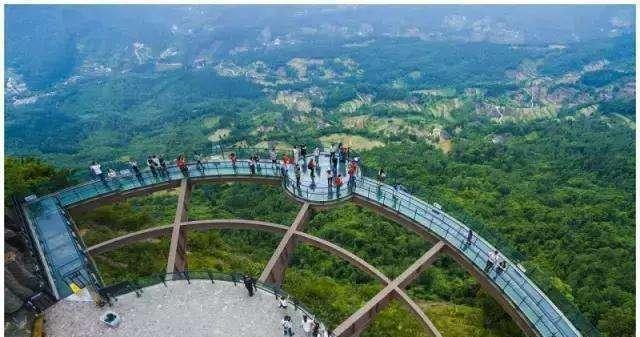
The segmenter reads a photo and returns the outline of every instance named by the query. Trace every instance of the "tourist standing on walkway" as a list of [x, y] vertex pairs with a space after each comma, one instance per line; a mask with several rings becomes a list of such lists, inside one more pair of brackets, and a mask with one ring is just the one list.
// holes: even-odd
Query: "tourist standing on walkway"
[[248, 291], [249, 296], [252, 297], [257, 289], [256, 287], [256, 283], [255, 279], [246, 274], [245, 273], [242, 280], [245, 286], [245, 287]]
[[337, 176], [337, 172], [338, 158], [335, 156], [333, 156], [333, 158], [331, 160], [332, 167], [332, 171], [334, 176]]
[[308, 168], [310, 172], [310, 176], [312, 180], [313, 183], [315, 179], [315, 162], [313, 158], [311, 158], [308, 163], [307, 168]]
[[205, 168], [202, 162], [203, 156], [196, 151], [194, 151], [194, 158], [196, 162], [196, 165], [197, 169], [201, 172], [201, 176], [205, 174]]
[[302, 321], [301, 325], [306, 337], [311, 337], [312, 332], [313, 328], [313, 322], [307, 315], [303, 315]]
[[160, 177], [164, 178], [164, 173], [162, 168], [161, 167], [158, 157], [154, 154], [152, 155], [151, 156], [151, 160], [156, 169], [156, 170]]
[[301, 182], [301, 174], [300, 165], [296, 163], [295, 166], [294, 172], [296, 180], [296, 184], [298, 188], [300, 188]]
[[255, 162], [253, 158], [249, 159], [249, 166], [250, 174], [253, 175], [255, 174]]
[[333, 182], [333, 177], [331, 169], [326, 171], [327, 177], [327, 183], [328, 189], [331, 193]]
[[472, 244], [473, 236], [473, 232], [471, 228], [469, 228], [468, 231], [466, 239], [466, 245], [470, 246]]
[[98, 178], [99, 178], [102, 183], [108, 188], [109, 187], [107, 181], [106, 183], [104, 172], [102, 172], [101, 166], [97, 161], [93, 161], [93, 163], [89, 167], [92, 174]]
[[300, 149], [300, 155], [304, 162], [305, 160], [306, 162], [307, 149], [307, 145], [305, 144], [301, 144]]
[[315, 147], [313, 154], [314, 155], [314, 159], [316, 163], [319, 163], [320, 151], [319, 147]]
[[334, 179], [334, 183], [336, 187], [336, 198], [339, 198], [340, 196], [340, 188], [342, 185], [343, 184], [342, 177], [339, 173], [338, 176]]
[[497, 265], [496, 272], [498, 275], [505, 271], [507, 268], [507, 263], [503, 256], [499, 256]]
[[142, 175], [140, 171], [137, 163], [134, 159], [130, 159], [129, 162], [129, 164], [134, 174], [141, 184], [143, 184], [144, 181]]
[[356, 187], [356, 177], [358, 168], [357, 164], [358, 163], [354, 160], [350, 162], [348, 172], [349, 178], [348, 185], [350, 190], [353, 191]]
[[163, 155], [162, 154], [158, 156], [158, 161], [162, 170], [167, 176], [168, 180], [171, 180], [171, 177], [168, 171], [165, 160]]
[[269, 154], [271, 162], [274, 164], [278, 163], [277, 162], [277, 153], [275, 147], [273, 147], [270, 152]]
[[237, 169], [236, 165], [237, 159], [236, 154], [232, 152], [231, 154], [230, 152], [229, 158], [232, 164], [232, 169], [233, 167], [234, 173]]
[[484, 271], [488, 273], [499, 261], [500, 259], [500, 255], [498, 251], [496, 250], [493, 251], [495, 252], [490, 253], [488, 257]]
[[159, 179], [158, 178], [158, 174], [156, 165], [151, 156], [148, 156], [147, 160], [147, 164], [155, 180]]
[[384, 182], [386, 178], [386, 173], [384, 169], [385, 168], [380, 168], [378, 174], [378, 180], [381, 184], [384, 183]]
[[284, 332], [284, 336], [293, 336], [294, 334], [292, 330], [293, 326], [292, 322], [291, 321], [291, 317], [287, 315], [286, 315], [281, 322], [282, 327], [283, 325]]
[[312, 335], [314, 337], [319, 337], [319, 331], [320, 325], [318, 321], [314, 320], [313, 324], [313, 328]]
[[295, 147], [294, 145], [293, 151], [294, 163], [297, 164], [298, 164], [300, 157], [300, 150], [297, 145]]
[[185, 156], [181, 154], [181, 156], [180, 154], [176, 160], [176, 163], [178, 167], [182, 173], [184, 177], [188, 177], [189, 176], [188, 169]]

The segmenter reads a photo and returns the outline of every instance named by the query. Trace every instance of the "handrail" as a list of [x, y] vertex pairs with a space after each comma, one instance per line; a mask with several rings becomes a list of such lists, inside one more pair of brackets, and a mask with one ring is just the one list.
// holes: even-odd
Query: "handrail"
[[[189, 285], [193, 279], [208, 280], [212, 282], [219, 281], [233, 282], [236, 285], [241, 282], [241, 273], [232, 273], [228, 274], [206, 269], [204, 270], [187, 270], [179, 272], [165, 273], [157, 273], [139, 277], [135, 279], [123, 281], [113, 285], [103, 287], [97, 291], [105, 302], [111, 304], [111, 299], [133, 292], [139, 297], [143, 292], [144, 288], [163, 283], [165, 287], [170, 280], [177, 281], [186, 281]], [[288, 301], [294, 305], [294, 310], [299, 310], [311, 319], [320, 323], [320, 331], [326, 331], [326, 326], [318, 318], [317, 320], [310, 310], [294, 297], [290, 295], [275, 284], [264, 282], [254, 279], [256, 287], [276, 296], [276, 298], [286, 297]]]
[[[442, 217], [434, 216], [428, 213], [434, 213], [435, 208], [414, 197], [401, 192], [367, 178], [362, 178], [360, 183], [368, 185], [366, 193], [357, 192], [357, 194], [368, 199], [373, 202], [387, 206], [401, 213], [404, 207], [409, 210], [408, 217], [420, 223], [419, 217], [438, 227], [446, 234], [444, 236], [432, 228], [427, 227], [432, 232], [448, 242], [453, 242], [456, 250], [473, 261], [481, 257], [480, 261], [485, 261], [495, 248], [481, 237], [476, 236], [476, 240], [473, 244], [481, 250], [473, 257], [469, 256], [459, 247], [455, 246], [456, 242], [451, 240], [459, 239], [457, 243], [464, 247], [462, 240], [466, 235], [468, 227], [451, 217], [440, 209], [435, 212]], [[553, 321], [561, 320], [563, 313], [554, 306], [552, 301], [532, 283], [528, 284], [533, 288], [534, 294], [527, 288], [523, 272], [507, 258], [506, 259], [513, 268], [489, 278], [507, 298], [512, 298], [505, 291], [511, 290], [523, 300], [519, 303], [512, 303], [517, 307], [521, 307], [525, 303], [537, 320], [535, 323], [541, 322], [550, 330], [545, 321], [541, 321], [541, 314]], [[545, 297], [559, 315], [552, 317], [548, 311], [539, 307]], [[385, 204], [386, 196], [392, 190], [392, 197], [393, 202], [389, 205]], [[376, 194], [381, 193], [381, 197], [371, 198], [371, 187], [374, 187]], [[530, 298], [539, 299], [534, 306], [525, 300]], [[447, 237], [451, 230], [456, 232], [458, 236]], [[458, 227], [451, 226], [445, 219], [455, 223]], [[565, 336], [565, 332], [558, 327], [557, 329]], [[515, 282], [520, 287], [512, 287]], [[502, 286], [498, 281], [504, 281]], [[518, 277], [522, 282], [518, 280], [514, 275]]]

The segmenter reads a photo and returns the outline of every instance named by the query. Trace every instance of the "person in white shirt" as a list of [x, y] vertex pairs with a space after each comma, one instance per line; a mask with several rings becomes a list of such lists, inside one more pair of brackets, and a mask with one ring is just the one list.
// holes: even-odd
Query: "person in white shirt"
[[303, 315], [302, 324], [302, 328], [305, 333], [305, 335], [306, 337], [310, 337], [312, 336], [312, 332], [314, 325], [313, 320], [310, 319], [307, 315]]
[[489, 254], [485, 268], [484, 267], [485, 272], [488, 272], [501, 260], [499, 252], [496, 250], [495, 251]]
[[275, 148], [272, 148], [270, 152], [270, 158], [273, 164], [276, 164], [277, 162], [277, 153]]
[[94, 161], [90, 166], [90, 170], [92, 173], [94, 175], [99, 178], [104, 185], [108, 187], [108, 185], [105, 179], [105, 176], [101, 169], [101, 165], [96, 161]]
[[280, 296], [282, 297], [278, 297], [279, 307], [279, 308], [286, 309], [287, 309], [288, 305], [287, 299], [288, 298]]
[[282, 319], [281, 324], [284, 330], [284, 336], [293, 336], [294, 334], [292, 330], [293, 326], [290, 316], [287, 315]]

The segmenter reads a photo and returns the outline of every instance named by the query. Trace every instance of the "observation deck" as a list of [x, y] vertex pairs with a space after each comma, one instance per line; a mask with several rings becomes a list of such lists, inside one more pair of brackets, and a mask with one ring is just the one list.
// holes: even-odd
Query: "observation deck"
[[[279, 308], [277, 298], [270, 292], [259, 287], [253, 297], [249, 297], [244, 286], [227, 281], [193, 280], [180, 280], [157, 284], [143, 288], [140, 296], [133, 292], [121, 295], [112, 307], [99, 308], [92, 302], [70, 301], [60, 301], [46, 311], [45, 331], [48, 337], [93, 337], [98, 336], [131, 337], [185, 336], [194, 337], [229, 336], [244, 337], [282, 337], [281, 321], [285, 314], [291, 316], [295, 334], [304, 335], [301, 328], [302, 316], [307, 313], [291, 304], [285, 309]], [[123, 320], [115, 329], [107, 326], [98, 319], [107, 310], [114, 312]]]
[[[298, 185], [292, 167], [283, 177], [279, 164], [263, 161], [259, 162], [252, 172], [248, 160], [238, 160], [235, 165], [220, 158], [206, 162], [202, 165], [188, 163], [188, 171], [184, 175], [175, 165], [168, 166], [168, 174], [164, 177], [154, 177], [147, 169], [138, 176], [126, 173], [104, 182], [96, 180], [68, 188], [40, 198], [25, 205], [28, 222], [37, 241], [41, 256], [47, 262], [50, 284], [59, 299], [71, 294], [69, 284], [79, 278], [86, 283], [100, 283], [88, 253], [74, 232], [72, 222], [65, 209], [76, 209], [91, 208], [100, 203], [115, 201], [164, 189], [210, 182], [243, 181], [261, 183], [280, 184], [287, 195], [303, 204], [319, 208], [350, 201], [371, 209], [386, 217], [399, 223], [433, 242], [441, 243], [441, 252], [451, 256], [471, 274], [498, 301], [525, 333], [532, 336], [557, 337], [579, 337], [581, 333], [545, 293], [541, 291], [520, 267], [505, 257], [509, 268], [500, 273], [494, 268], [485, 273], [484, 269], [490, 252], [498, 249], [486, 240], [476, 234], [472, 243], [467, 245], [466, 239], [469, 228], [442, 210], [406, 192], [357, 173], [354, 182], [350, 183], [346, 180], [340, 190], [327, 185], [326, 172], [330, 167], [328, 155], [323, 153], [319, 159], [320, 168], [312, 179], [310, 170], [301, 167], [301, 181]], [[177, 215], [173, 232], [185, 230], [185, 219], [180, 220]], [[387, 295], [405, 284], [382, 278], [391, 287]], [[172, 230], [163, 227], [152, 235], [165, 235]], [[345, 162], [339, 162], [337, 170], [345, 176]], [[350, 335], [349, 331], [345, 327], [341, 336]], [[305, 237], [299, 231], [290, 234]], [[122, 238], [127, 244], [133, 237]], [[396, 296], [407, 296], [398, 290]], [[140, 237], [150, 233], [141, 233]]]

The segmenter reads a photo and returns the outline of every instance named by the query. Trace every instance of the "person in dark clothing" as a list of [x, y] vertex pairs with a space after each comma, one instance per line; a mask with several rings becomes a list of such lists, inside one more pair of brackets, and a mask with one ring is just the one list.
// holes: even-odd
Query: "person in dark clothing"
[[140, 184], [144, 184], [144, 180], [138, 166], [137, 162], [133, 159], [132, 158], [129, 162], [131, 168], [136, 177], [140, 183]]
[[318, 337], [319, 335], [319, 330], [320, 326], [319, 322], [314, 320], [313, 324], [314, 324], [312, 333], [313, 337]]
[[286, 162], [285, 164], [284, 162], [280, 164], [280, 172], [282, 177], [285, 178], [285, 184], [286, 182], [287, 171], [286, 168]]
[[245, 274], [243, 277], [243, 282], [245, 286], [248, 291], [249, 296], [252, 297], [257, 289], [256, 287], [256, 283], [255, 279]]
[[299, 188], [301, 184], [301, 173], [300, 166], [301, 165], [297, 164], [295, 166], [294, 172], [296, 179], [296, 186]]
[[337, 173], [338, 159], [335, 155], [331, 160], [332, 166], [333, 175], [336, 176], [337, 176]]
[[231, 161], [233, 170], [235, 174], [237, 170], [237, 168], [236, 164], [237, 160], [236, 154], [232, 152], [229, 156], [229, 160]]
[[151, 156], [148, 156], [147, 163], [150, 170], [155, 180], [159, 179], [158, 178], [158, 174], [157, 171], [156, 164], [153, 160]]
[[305, 160], [306, 162], [307, 148], [306, 144], [301, 144], [300, 147], [300, 155], [304, 162]]
[[167, 177], [168, 180], [171, 180], [170, 173], [169, 175], [165, 160], [162, 154], [158, 156], [158, 161], [161, 169]]
[[469, 228], [466, 239], [466, 245], [470, 246], [472, 243], [473, 237], [473, 233], [472, 229]]

